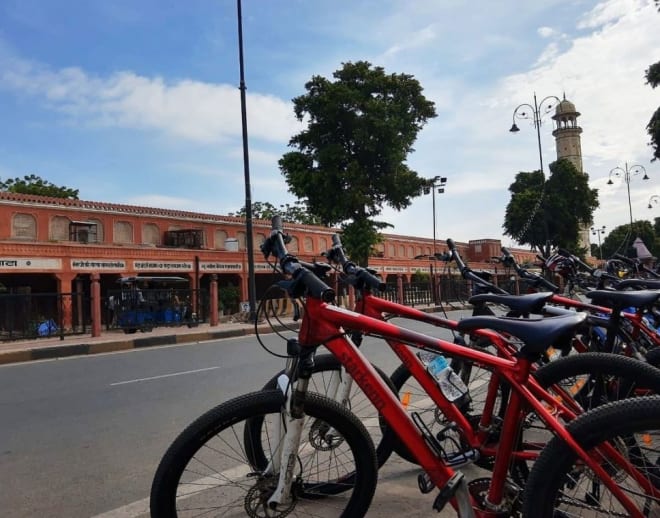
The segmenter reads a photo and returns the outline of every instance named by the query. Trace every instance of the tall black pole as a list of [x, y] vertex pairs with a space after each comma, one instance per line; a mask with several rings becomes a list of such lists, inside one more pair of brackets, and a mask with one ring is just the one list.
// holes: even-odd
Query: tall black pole
[[237, 0], [238, 36], [239, 51], [240, 83], [239, 89], [241, 93], [241, 108], [243, 148], [245, 191], [246, 223], [246, 242], [248, 262], [249, 322], [256, 322], [256, 298], [255, 275], [252, 222], [251, 191], [249, 165], [248, 138], [247, 125], [246, 102], [246, 89], [244, 77], [243, 41], [242, 28], [242, 15], [241, 0]]
[[537, 97], [534, 91], [534, 123], [536, 127], [537, 133], [537, 139], [539, 155], [540, 165], [540, 170], [544, 181], [545, 181], [543, 167], [542, 151], [541, 142], [540, 131], [541, 119], [540, 108], [537, 103]]

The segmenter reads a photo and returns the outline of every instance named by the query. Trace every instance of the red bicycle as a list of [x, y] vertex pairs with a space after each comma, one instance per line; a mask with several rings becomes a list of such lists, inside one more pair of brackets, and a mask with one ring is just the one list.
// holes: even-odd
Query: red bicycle
[[[520, 511], [521, 488], [513, 486], [506, 475], [512, 460], [537, 459], [525, 490], [522, 513], [527, 516], [552, 516], [556, 506], [579, 504], [593, 510], [636, 516], [657, 513], [660, 494], [652, 470], [658, 455], [651, 447], [660, 421], [660, 398], [650, 397], [605, 405], [578, 417], [565, 400], [558, 400], [529, 375], [533, 364], [548, 346], [568, 340], [586, 316], [578, 314], [540, 320], [511, 319], [486, 316], [467, 318], [456, 327], [463, 334], [485, 329], [495, 341], [505, 334], [520, 339], [515, 357], [505, 359], [331, 305], [335, 292], [286, 251], [281, 224], [275, 217], [272, 234], [262, 247], [266, 256], [274, 253], [288, 279], [280, 284], [294, 298], [305, 295], [305, 312], [297, 340], [289, 340], [289, 352], [295, 364], [295, 383], [285, 375], [280, 378], [280, 390], [253, 393], [223, 404], [198, 419], [174, 442], [159, 465], [152, 488], [151, 508], [153, 516], [178, 516], [188, 509], [227, 513], [231, 509], [250, 516], [284, 516], [302, 512], [317, 515], [361, 516], [368, 509], [375, 482], [375, 453], [364, 429], [340, 406], [307, 391], [315, 350], [322, 344], [336, 356], [425, 471], [419, 478], [421, 491], [440, 489], [433, 506], [440, 511], [448, 502], [463, 516], [489, 516]], [[346, 330], [355, 330], [391, 341], [456, 357], [491, 370], [511, 387], [489, 483], [469, 486], [463, 474], [446, 464], [437, 440], [412, 418], [392, 391], [350, 339]], [[402, 347], [395, 352], [437, 400], [442, 413], [476, 445], [489, 441], [489, 427], [474, 427], [456, 405], [444, 395], [412, 348]], [[516, 437], [527, 405], [556, 437], [540, 453], [517, 450]], [[324, 481], [310, 480], [309, 474], [321, 472], [315, 462], [321, 452], [339, 467]], [[264, 414], [275, 414], [277, 437], [264, 434]], [[216, 438], [228, 430], [234, 443], [230, 454]], [[338, 459], [350, 458], [352, 469], [345, 469]], [[207, 454], [225, 466], [199, 459]], [[228, 460], [238, 462], [240, 453], [245, 463], [227, 467]], [[244, 426], [237, 432], [234, 426], [241, 421]], [[553, 470], [550, 479], [543, 476], [547, 470]], [[579, 495], [587, 491], [588, 503]]]

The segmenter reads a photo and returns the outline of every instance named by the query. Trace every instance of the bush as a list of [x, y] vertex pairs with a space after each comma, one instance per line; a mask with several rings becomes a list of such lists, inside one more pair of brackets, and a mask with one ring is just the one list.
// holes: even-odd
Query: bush
[[237, 313], [239, 309], [240, 295], [240, 291], [238, 287], [230, 285], [228, 286], [220, 286], [218, 289], [218, 300], [220, 309], [227, 313]]

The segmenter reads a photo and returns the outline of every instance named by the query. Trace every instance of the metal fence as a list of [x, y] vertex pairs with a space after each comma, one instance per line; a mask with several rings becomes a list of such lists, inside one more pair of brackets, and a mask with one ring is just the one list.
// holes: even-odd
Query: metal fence
[[[89, 296], [77, 293], [61, 293], [13, 294], [0, 294], [0, 341], [6, 341], [28, 339], [44, 337], [75, 335], [91, 332], [91, 302]], [[67, 326], [64, 321], [64, 316], [68, 311], [71, 315], [71, 324]]]
[[[58, 336], [63, 339], [68, 336], [92, 333], [91, 296], [83, 293], [31, 293], [13, 294], [0, 294], [0, 341], [11, 341]], [[127, 332], [146, 331], [158, 326], [194, 325], [208, 321], [210, 303], [208, 291], [187, 289], [179, 290], [168, 290], [166, 297], [162, 290], [150, 290], [146, 289], [142, 291], [143, 301], [122, 300], [121, 291], [111, 291], [100, 300], [101, 322], [106, 329], [123, 329]], [[66, 314], [70, 315], [70, 322], [65, 321]]]

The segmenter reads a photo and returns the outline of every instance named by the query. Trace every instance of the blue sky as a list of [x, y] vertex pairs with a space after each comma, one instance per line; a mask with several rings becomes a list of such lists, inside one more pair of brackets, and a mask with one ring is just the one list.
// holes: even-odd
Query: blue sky
[[[550, 95], [567, 96], [581, 113], [583, 159], [592, 187], [599, 188], [601, 204], [593, 223], [610, 229], [629, 221], [626, 184], [606, 185], [610, 169], [626, 164], [643, 164], [652, 180], [633, 177], [629, 185], [634, 219], [660, 217], [660, 205], [647, 210], [649, 196], [660, 193], [660, 163], [652, 162], [645, 126], [660, 102], [660, 91], [645, 84], [644, 70], [660, 58], [660, 15], [651, 0], [539, 0], [535, 2], [434, 0], [242, 0], [252, 200], [278, 204], [294, 201], [276, 165], [292, 135], [302, 128], [293, 116], [291, 99], [304, 93], [304, 85], [315, 73], [328, 77], [346, 61], [367, 60], [391, 73], [411, 73], [421, 82], [426, 96], [435, 102], [438, 115], [421, 132], [408, 164], [423, 176], [447, 176], [446, 193], [436, 197], [437, 239], [502, 238], [505, 245], [514, 244], [501, 234], [504, 212], [510, 197], [508, 189], [517, 172], [538, 169], [537, 140], [533, 126], [523, 121], [517, 134], [509, 133], [514, 107]], [[79, 188], [81, 199], [225, 214], [240, 209], [245, 199], [242, 154], [236, 7], [234, 0], [57, 0], [4, 0], [0, 5], [0, 179], [34, 173], [58, 185]], [[432, 197], [423, 195], [402, 213], [386, 209], [381, 219], [394, 225], [392, 233], [432, 237]], [[545, 165], [556, 158], [551, 119], [547, 116], [540, 131]]]

